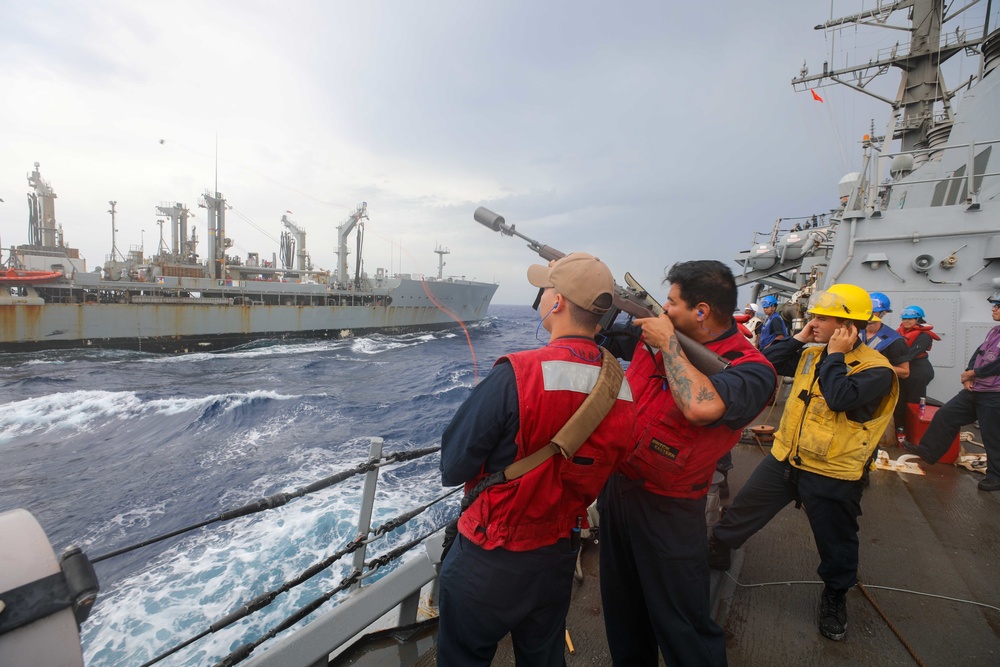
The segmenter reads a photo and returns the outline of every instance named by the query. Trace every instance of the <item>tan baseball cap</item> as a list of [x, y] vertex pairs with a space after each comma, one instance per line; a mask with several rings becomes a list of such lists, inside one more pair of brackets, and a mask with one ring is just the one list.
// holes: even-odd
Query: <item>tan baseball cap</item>
[[[603, 314], [609, 310], [614, 292], [614, 278], [609, 268], [596, 257], [584, 252], [574, 252], [556, 261], [552, 266], [532, 265], [528, 268], [527, 275], [529, 283], [538, 288], [553, 288], [574, 304], [592, 313]], [[606, 294], [606, 298], [600, 298]]]

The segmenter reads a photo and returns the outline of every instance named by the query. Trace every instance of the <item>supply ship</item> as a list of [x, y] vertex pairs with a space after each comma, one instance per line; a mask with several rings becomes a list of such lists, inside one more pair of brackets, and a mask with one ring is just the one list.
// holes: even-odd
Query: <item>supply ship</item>
[[[970, 5], [945, 7], [941, 0], [902, 0], [817, 26], [828, 30], [847, 25], [883, 26], [897, 10], [906, 12], [910, 41], [857, 66], [838, 70], [827, 65], [812, 75], [805, 67], [791, 83], [807, 92], [835, 82], [869, 94], [868, 76], [898, 68], [903, 73], [898, 98], [885, 100], [892, 110], [885, 134], [864, 139], [864, 168], [841, 181], [838, 205], [817, 214], [780, 219], [737, 258], [740, 285], [754, 285], [754, 298], [773, 293], [782, 298], [786, 318], [801, 322], [809, 295], [836, 282], [848, 282], [888, 294], [896, 305], [920, 304], [944, 339], [935, 345], [932, 359], [939, 373], [931, 390], [946, 398], [958, 389], [957, 375], [990, 326], [986, 299], [1000, 277], [1000, 157], [993, 155], [1000, 140], [1000, 31], [989, 32], [989, 20], [979, 34], [941, 29], [949, 17], [966, 11]], [[995, 495], [976, 491], [976, 475], [951, 465], [920, 467], [899, 462], [900, 471], [878, 469], [865, 496], [861, 550], [863, 588], [850, 591], [851, 629], [845, 641], [833, 644], [816, 633], [816, 554], [803, 513], [787, 508], [735, 555], [733, 569], [712, 575], [711, 594], [716, 620], [726, 629], [729, 664], [996, 664], [1000, 649], [995, 593], [999, 586], [995, 537], [1000, 528]], [[361, 586], [360, 571], [381, 565], [355, 555], [354, 578], [343, 581], [344, 598], [302, 626], [283, 633], [291, 625], [248, 633], [253, 646], [216, 664], [260, 667], [365, 664], [433, 665], [434, 602], [443, 535], [439, 530], [404, 545], [414, 553], [379, 581]], [[604, 637], [595, 547], [585, 542], [567, 623], [567, 663], [611, 664]], [[734, 449], [736, 466], [729, 481], [735, 493], [768, 450], [765, 442], [749, 440]], [[976, 74], [958, 89], [946, 89], [938, 65], [961, 52], [978, 62]], [[371, 490], [366, 486], [358, 520], [358, 545], [370, 534]], [[220, 298], [222, 275], [202, 276], [206, 290], [196, 298]], [[778, 423], [788, 391], [779, 391], [775, 406], [760, 417], [773, 428]], [[357, 658], [345, 657], [371, 633], [382, 645]], [[493, 664], [513, 664], [513, 652], [508, 637]], [[64, 610], [69, 645], [79, 657], [71, 612]], [[18, 586], [59, 568], [50, 557], [48, 570], [19, 577]], [[125, 283], [140, 297], [146, 284], [130, 275]], [[380, 438], [372, 442], [372, 466], [383, 460]], [[279, 308], [278, 306], [232, 304], [233, 309]], [[30, 270], [50, 272], [54, 267], [36, 262]], [[32, 286], [46, 294], [57, 281]], [[951, 101], [966, 87], [960, 110]], [[119, 282], [100, 280], [114, 295]], [[186, 646], [193, 638], [174, 638]], [[337, 275], [347, 275], [343, 260]], [[353, 291], [339, 289], [340, 299]]]
[[[56, 192], [40, 174], [38, 162], [28, 177], [29, 243], [10, 248], [5, 268], [0, 270], [0, 352], [96, 347], [175, 353], [218, 350], [260, 339], [349, 337], [368, 333], [442, 329], [484, 319], [498, 285], [444, 276], [444, 256], [451, 251], [438, 246], [438, 276], [395, 274], [379, 267], [371, 276], [362, 269], [363, 229], [368, 216], [367, 203], [361, 203], [338, 228], [337, 268], [332, 272], [312, 267], [304, 229], [284, 214], [280, 253], [267, 260], [252, 251], [244, 258], [227, 254], [234, 242], [226, 236], [226, 199], [218, 192], [205, 192], [200, 201], [207, 217], [205, 255], [199, 256], [199, 241], [189, 208], [179, 203], [160, 204], [155, 212], [170, 228], [169, 242], [162, 238], [156, 254], [148, 258], [140, 247], [121, 254], [112, 235], [112, 252], [102, 266], [90, 272], [78, 250], [67, 245], [55, 215]], [[356, 234], [355, 266], [349, 269], [348, 238]], [[110, 212], [115, 230], [115, 204], [112, 200]]]

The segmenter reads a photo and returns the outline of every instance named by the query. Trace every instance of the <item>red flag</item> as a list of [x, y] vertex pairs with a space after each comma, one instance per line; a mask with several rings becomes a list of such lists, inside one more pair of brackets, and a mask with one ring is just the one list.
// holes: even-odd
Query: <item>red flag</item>
[[824, 101], [820, 95], [813, 89], [811, 89], [811, 93], [814, 100], [822, 103]]

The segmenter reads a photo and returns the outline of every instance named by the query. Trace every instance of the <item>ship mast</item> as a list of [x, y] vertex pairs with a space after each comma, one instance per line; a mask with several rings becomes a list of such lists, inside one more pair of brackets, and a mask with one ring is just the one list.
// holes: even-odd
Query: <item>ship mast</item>
[[117, 247], [116, 240], [117, 225], [116, 222], [116, 207], [117, 201], [108, 201], [111, 207], [108, 211], [111, 216], [112, 238], [112, 246], [111, 261], [114, 262], [120, 257], [122, 261], [126, 261], [124, 257]]
[[54, 206], [54, 200], [57, 196], [49, 183], [42, 178], [39, 171], [40, 163], [34, 161], [34, 171], [28, 175], [28, 182], [33, 191], [29, 196], [29, 244], [51, 248], [57, 245], [55, 237], [56, 227]]
[[338, 271], [337, 276], [338, 282], [345, 286], [349, 283], [347, 276], [347, 258], [348, 254], [347, 243], [347, 239], [349, 234], [360, 221], [368, 218], [367, 213], [367, 202], [362, 202], [355, 211], [351, 213], [347, 220], [337, 227], [338, 233], [338, 247], [337, 251], [338, 261]]
[[213, 195], [206, 191], [202, 196], [202, 201], [199, 205], [207, 210], [207, 244], [208, 250], [207, 257], [209, 274], [209, 278], [222, 279], [223, 275], [225, 259], [225, 250], [232, 245], [232, 241], [225, 236], [225, 212], [227, 208], [226, 201], [222, 195], [217, 191]]
[[283, 234], [283, 238], [287, 238], [285, 235], [290, 232], [291, 238], [289, 241], [283, 241], [283, 249], [287, 248], [292, 251], [287, 253], [283, 251], [282, 256], [283, 263], [287, 269], [293, 268], [293, 254], [295, 259], [294, 268], [300, 271], [312, 270], [312, 265], [306, 247], [306, 234], [305, 230], [287, 217], [287, 214], [282, 214], [281, 221], [289, 231]]
[[[824, 61], [822, 73], [810, 75], [805, 64], [799, 77], [792, 79], [793, 88], [802, 91], [837, 83], [892, 105], [893, 113], [885, 136], [900, 140], [900, 151], [915, 151], [946, 143], [953, 121], [951, 101], [958, 89], [950, 91], [946, 88], [940, 65], [961, 51], [977, 51], [983, 37], [971, 37], [963, 31], [950, 32], [942, 36], [942, 24], [968, 7], [961, 7], [945, 18], [943, 0], [900, 0], [888, 6], [833, 20], [817, 26], [817, 30], [835, 29], [848, 24], [867, 25], [910, 32], [909, 45], [898, 44], [865, 64], [835, 69]], [[891, 67], [896, 67], [902, 72], [900, 84], [896, 98], [892, 100], [867, 89], [868, 84]], [[901, 9], [910, 9], [911, 26], [907, 28], [886, 24], [890, 15]], [[941, 102], [942, 112], [935, 115], [934, 104]]]
[[442, 246], [438, 246], [434, 251], [439, 255], [438, 272], [438, 276], [437, 276], [439, 280], [443, 279], [443, 268], [445, 264], [444, 259], [444, 255], [450, 254], [450, 250]]
[[[156, 207], [156, 214], [164, 216], [170, 219], [171, 243], [169, 250], [175, 261], [186, 261], [185, 243], [187, 238], [189, 210], [183, 205], [179, 203], [162, 203]], [[161, 228], [161, 246], [164, 245], [162, 239], [162, 225]]]

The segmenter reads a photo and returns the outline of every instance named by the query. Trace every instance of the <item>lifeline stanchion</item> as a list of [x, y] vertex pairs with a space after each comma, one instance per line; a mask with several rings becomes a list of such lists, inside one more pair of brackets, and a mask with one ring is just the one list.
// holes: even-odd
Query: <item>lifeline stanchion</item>
[[339, 585], [299, 609], [255, 641], [242, 645], [216, 663], [215, 667], [230, 667], [246, 659], [257, 647], [293, 626], [316, 610], [337, 593], [346, 590], [363, 578], [372, 574], [380, 567], [403, 555], [407, 551], [418, 545], [430, 535], [442, 529], [443, 525], [435, 528], [431, 531], [380, 556], [369, 561], [365, 566], [369, 571], [364, 574], [356, 569], [343, 579]]
[[[139, 667], [149, 667], [201, 639], [224, 628], [270, 604], [277, 596], [290, 590], [323, 571], [345, 556], [355, 553], [363, 546], [371, 542], [366, 535], [360, 535], [332, 555], [314, 564], [294, 578], [286, 582], [279, 588], [263, 593], [212, 624], [205, 630], [159, 654]], [[365, 565], [369, 571], [363, 574], [362, 570], [354, 569], [350, 575], [342, 581], [341, 586], [353, 586], [382, 566], [387, 564], [424, 540], [426, 535], [371, 560]], [[432, 506], [459, 491], [463, 487], [458, 487], [443, 494], [432, 501], [392, 519], [370, 532], [377, 537], [381, 537]], [[243, 654], [240, 648], [228, 657], [233, 658], [237, 652], [242, 655], [237, 662], [245, 658], [254, 647], [270, 637], [266, 637]], [[340, 586], [326, 595], [324, 601], [343, 590]]]
[[91, 559], [91, 563], [97, 563], [214, 523], [233, 519], [266, 510], [281, 507], [291, 500], [328, 487], [359, 474], [366, 473], [388, 463], [403, 462], [439, 451], [441, 447], [432, 447], [418, 450], [404, 451], [388, 455], [381, 459], [369, 460], [352, 468], [335, 474], [288, 493], [280, 493], [258, 499], [247, 504], [224, 512], [205, 520], [96, 557]]

